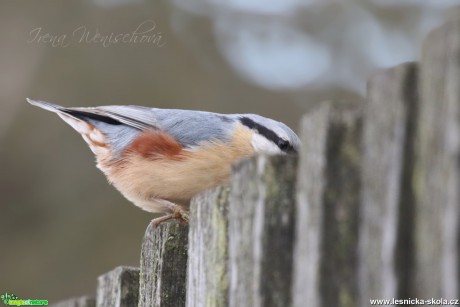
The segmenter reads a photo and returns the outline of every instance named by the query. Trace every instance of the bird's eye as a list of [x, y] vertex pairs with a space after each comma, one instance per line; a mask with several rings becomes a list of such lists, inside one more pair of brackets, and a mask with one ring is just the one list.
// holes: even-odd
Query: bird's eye
[[282, 150], [285, 151], [289, 149], [290, 148], [290, 144], [289, 141], [281, 139], [277, 142], [277, 146]]

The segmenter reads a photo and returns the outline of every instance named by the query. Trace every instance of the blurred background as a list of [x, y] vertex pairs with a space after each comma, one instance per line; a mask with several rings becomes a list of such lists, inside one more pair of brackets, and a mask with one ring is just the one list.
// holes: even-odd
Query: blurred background
[[145, 228], [153, 216], [135, 207], [108, 185], [104, 176], [95, 168], [93, 155], [79, 135], [53, 114], [29, 106], [25, 101], [26, 97], [54, 102], [67, 106], [92, 106], [108, 104], [135, 104], [155, 107], [194, 109], [230, 113], [256, 113], [285, 122], [296, 131], [301, 115], [316, 103], [326, 100], [344, 101], [361, 100], [366, 88], [366, 79], [378, 69], [417, 59], [423, 37], [444, 19], [460, 1], [446, 0], [182, 0], [158, 1], [151, 0], [15, 1], [0, 0], [0, 292], [14, 293], [21, 298], [47, 299], [51, 302], [73, 296], [95, 293], [96, 277], [119, 265], [138, 266], [141, 242]]

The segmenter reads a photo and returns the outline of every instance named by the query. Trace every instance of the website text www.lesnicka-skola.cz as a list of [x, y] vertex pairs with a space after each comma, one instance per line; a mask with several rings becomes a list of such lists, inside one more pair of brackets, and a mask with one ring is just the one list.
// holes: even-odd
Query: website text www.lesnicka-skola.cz
[[405, 305], [416, 305], [439, 306], [449, 306], [460, 305], [460, 300], [458, 299], [431, 298], [427, 299], [412, 298], [404, 299], [397, 299], [393, 298], [391, 299], [370, 299], [370, 304], [373, 306], [382, 306]]

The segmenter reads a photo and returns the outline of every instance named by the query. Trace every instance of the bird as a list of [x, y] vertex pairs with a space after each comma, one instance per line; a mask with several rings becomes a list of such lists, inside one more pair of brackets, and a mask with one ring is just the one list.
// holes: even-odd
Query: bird
[[278, 121], [254, 114], [222, 114], [203, 111], [155, 108], [131, 105], [115, 105], [92, 107], [65, 107], [49, 102], [26, 98], [30, 104], [55, 113], [80, 134], [95, 155], [96, 165], [105, 175], [110, 183], [127, 199], [147, 212], [164, 214], [152, 220], [153, 227], [174, 219], [179, 223], [188, 224], [189, 220], [188, 207], [193, 196], [210, 188], [224, 184], [230, 179], [232, 164], [242, 159], [259, 153], [271, 155], [276, 154], [296, 154], [300, 146], [300, 141], [296, 133], [286, 125]]

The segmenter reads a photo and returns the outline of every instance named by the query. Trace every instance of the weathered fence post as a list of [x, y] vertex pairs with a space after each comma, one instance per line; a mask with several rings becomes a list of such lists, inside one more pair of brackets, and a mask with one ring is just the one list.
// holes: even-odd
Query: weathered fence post
[[228, 265], [228, 203], [229, 187], [219, 187], [199, 195], [192, 200], [190, 211], [189, 247], [188, 254], [187, 297], [187, 307], [204, 307], [208, 306], [223, 307], [228, 306], [228, 290], [229, 286]]
[[418, 120], [416, 162], [414, 183], [417, 206], [415, 243], [416, 249], [416, 292], [417, 296], [440, 298], [458, 298], [459, 294], [459, 255], [458, 236], [459, 232], [460, 178], [459, 158], [460, 154], [460, 18], [453, 18], [430, 34], [423, 47], [421, 67], [421, 102]]
[[144, 237], [141, 253], [140, 276], [140, 286], [139, 307], [162, 307], [167, 306], [176, 307], [185, 306], [186, 290], [187, 254], [188, 226], [172, 223], [165, 223], [154, 229], [149, 224]]
[[371, 78], [368, 87], [368, 99], [364, 118], [362, 171], [363, 175], [359, 257], [359, 280], [362, 306], [368, 306], [371, 299], [409, 298], [413, 255], [414, 199], [411, 183], [411, 177], [413, 173], [413, 160], [415, 119], [417, 108], [417, 83], [416, 64], [410, 63], [379, 72]]
[[229, 214], [229, 271], [230, 277], [229, 306], [238, 307], [249, 306], [253, 307], [290, 306], [291, 296], [294, 227], [295, 223], [295, 197], [296, 157], [290, 156], [258, 156], [242, 162], [235, 166], [230, 195]]
[[96, 307], [124, 307], [137, 306], [139, 290], [139, 268], [125, 267], [121, 266], [103, 275], [99, 276], [96, 299]]
[[357, 262], [356, 258], [358, 237], [358, 215], [360, 188], [360, 166], [361, 158], [360, 143], [362, 116], [362, 109], [357, 106], [335, 106], [328, 103], [320, 106], [304, 116], [301, 130], [302, 148], [300, 156], [297, 195], [297, 222], [294, 267], [294, 285], [293, 290], [294, 306], [300, 307], [309, 306], [356, 306], [357, 296], [356, 270]]

